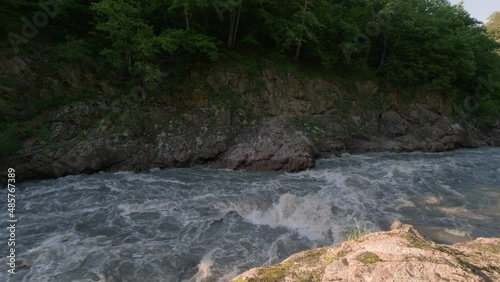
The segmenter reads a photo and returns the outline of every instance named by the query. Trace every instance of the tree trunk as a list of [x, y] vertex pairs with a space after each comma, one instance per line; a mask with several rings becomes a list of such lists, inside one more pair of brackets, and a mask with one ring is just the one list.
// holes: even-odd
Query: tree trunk
[[238, 14], [236, 22], [236, 26], [234, 32], [232, 43], [233, 46], [234, 44], [235, 43], [238, 30], [240, 17], [241, 13], [242, 3], [243, 1], [241, 0], [240, 3], [239, 7]]
[[299, 38], [296, 49], [295, 55], [293, 60], [297, 62], [299, 58], [302, 45], [302, 40], [305, 24], [305, 14], [307, 11], [308, 4], [308, 0], [305, 0], [304, 7], [304, 13], [302, 17], [302, 22], [301, 31], [299, 37]]
[[231, 11], [230, 15], [229, 28], [228, 45], [229, 48], [232, 48], [232, 42], [234, 27], [234, 11], [235, 10]]
[[379, 67], [377, 69], [375, 73], [377, 73], [381, 72], [383, 67], [384, 67], [385, 61], [386, 52], [387, 46], [387, 38], [385, 35], [384, 42], [384, 49], [382, 57], [380, 61]]
[[188, 11], [185, 5], [184, 6], [184, 11], [186, 26], [186, 30], [190, 30], [189, 21], [188, 15]]
[[131, 55], [129, 50], [126, 50], [126, 60], [128, 67], [129, 71], [132, 65], [132, 60]]
[[229, 48], [233, 47], [236, 40], [237, 33], [239, 25], [240, 18], [242, 6], [242, 0], [239, 3], [239, 8], [237, 18], [234, 10], [235, 9], [231, 10], [229, 26], [228, 46]]
[[298, 60], [300, 55], [300, 51], [302, 46], [302, 42], [300, 41], [299, 41], [297, 46], [296, 49], [295, 54], [293, 59], [296, 63]]

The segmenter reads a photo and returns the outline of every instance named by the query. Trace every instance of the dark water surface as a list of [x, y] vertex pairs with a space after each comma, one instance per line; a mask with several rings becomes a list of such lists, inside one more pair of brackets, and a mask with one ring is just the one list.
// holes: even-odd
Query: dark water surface
[[[346, 156], [318, 161], [315, 169], [295, 174], [271, 172], [239, 172], [201, 168], [154, 170], [147, 174], [122, 173], [73, 176], [58, 179], [21, 183], [17, 192], [17, 256], [32, 266], [19, 269], [15, 275], [8, 275], [5, 266], [0, 274], [1, 281], [228, 281], [239, 273], [253, 267], [276, 263], [294, 253], [304, 249], [339, 243], [344, 240], [355, 226], [355, 219], [370, 232], [387, 228], [395, 218], [414, 225], [426, 235], [439, 242], [452, 243], [478, 237], [500, 237], [500, 148], [482, 148], [441, 153], [381, 153]], [[2, 227], [2, 264], [6, 265], [6, 229]], [[2, 199], [7, 199], [6, 190], [1, 190]]]

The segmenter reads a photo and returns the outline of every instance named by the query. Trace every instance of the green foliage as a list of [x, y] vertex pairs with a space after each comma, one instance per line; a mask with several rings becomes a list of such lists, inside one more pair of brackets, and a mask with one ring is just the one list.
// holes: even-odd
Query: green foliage
[[2, 35], [6, 35], [10, 32], [19, 33], [21, 27], [23, 23], [19, 20], [27, 13], [30, 13], [36, 10], [36, 4], [32, 2], [24, 0], [2, 0], [0, 3], [0, 31]]
[[88, 65], [94, 64], [94, 53], [91, 46], [86, 42], [82, 39], [77, 39], [75, 36], [66, 36], [66, 41], [62, 43], [57, 46], [57, 50], [61, 58], [67, 62], [74, 63], [84, 63]]
[[87, 99], [95, 99], [98, 97], [94, 91], [86, 89], [78, 89], [74, 93], [57, 96], [52, 97], [47, 99], [37, 99], [28, 104], [24, 106], [25, 111], [25, 115], [24, 119], [29, 119], [37, 116], [46, 111], [70, 104]]
[[190, 55], [196, 55], [201, 54], [206, 56], [211, 60], [216, 60], [218, 54], [217, 50], [217, 46], [215, 42], [215, 38], [210, 37], [202, 34], [196, 33], [190, 31], [175, 29], [176, 30], [168, 29], [161, 33], [157, 39], [160, 47], [172, 54], [179, 50], [186, 53]]
[[477, 124], [481, 127], [485, 128], [489, 128], [495, 125], [495, 124], [500, 118], [500, 100], [488, 99], [486, 100], [485, 100], [480, 103], [477, 115]]
[[153, 27], [147, 24], [141, 16], [141, 11], [139, 3], [132, 1], [104, 0], [91, 4], [91, 10], [96, 13], [96, 24], [95, 28], [97, 32], [101, 32], [104, 37], [108, 40], [110, 45], [100, 52], [115, 68], [126, 68], [131, 69], [137, 61], [158, 54], [159, 50], [155, 44], [156, 38], [153, 31]]
[[6, 0], [0, 2], [0, 25], [2, 33], [3, 35], [8, 29], [8, 28], [12, 27], [11, 25], [12, 21], [15, 17], [13, 14], [18, 8], [20, 1], [18, 0]]
[[486, 23], [486, 27], [488, 31], [494, 39], [498, 42], [500, 42], [500, 11], [496, 11], [488, 17], [488, 19]]
[[23, 139], [26, 138], [34, 137], [38, 140], [44, 141], [45, 142], [49, 142], [50, 140], [50, 133], [51, 135], [50, 128], [51, 124], [50, 119], [46, 116], [39, 116], [32, 127], [24, 127], [20, 130], [19, 134], [19, 138]]
[[261, 46], [259, 42], [251, 35], [245, 35], [240, 41], [240, 45], [244, 48], [261, 48]]
[[97, 96], [95, 92], [90, 90], [85, 89], [81, 89], [77, 91], [76, 92], [69, 95], [64, 95], [51, 98], [42, 102], [43, 108], [48, 109], [55, 108], [60, 106], [67, 105], [80, 101], [84, 99], [95, 99]]
[[210, 6], [212, 2], [208, 0], [172, 0], [169, 6], [168, 11], [175, 14], [181, 11], [184, 16], [186, 26], [186, 30], [190, 30], [190, 22], [192, 18], [194, 12], [200, 9], [205, 9]]
[[386, 51], [387, 61], [382, 67], [384, 73], [393, 81], [402, 85], [428, 84], [436, 91], [447, 91], [457, 83], [463, 81], [467, 81], [473, 78], [478, 67], [475, 61], [474, 51], [478, 37], [485, 36], [484, 31], [478, 27], [478, 22], [471, 18], [461, 6], [452, 6], [446, 1], [442, 0], [432, 1], [413, 0], [400, 3], [400, 13], [395, 15], [390, 27], [383, 32], [387, 39], [387, 46]]
[[6, 87], [13, 87], [15, 86], [15, 82], [14, 79], [9, 76], [5, 75], [0, 75], [0, 88], [1, 86]]
[[[149, 1], [142, 3], [130, 0], [123, 1], [119, 0], [102, 0], [91, 4], [91, 9], [95, 14], [95, 34], [105, 39], [104, 47], [100, 52], [112, 66], [119, 70], [124, 71], [133, 77], [140, 79], [147, 73], [150, 77], [157, 75], [159, 71], [152, 70], [158, 68], [157, 64], [158, 58], [175, 58], [174, 66], [181, 62], [186, 61], [192, 62], [205, 58], [213, 61], [217, 58], [218, 52], [215, 38], [189, 29], [172, 28], [164, 23], [157, 25], [152, 24], [151, 20], [157, 17], [155, 8], [162, 8], [166, 3], [159, 1]], [[186, 11], [186, 17], [188, 21], [192, 13], [191, 9], [206, 7], [208, 2], [198, 1], [185, 2], [183, 6], [180, 1], [175, 1], [168, 6], [171, 13], [182, 6]]]
[[216, 103], [229, 106], [230, 108], [235, 109], [240, 108], [243, 106], [239, 98], [241, 94], [229, 88], [225, 88], [218, 91], [213, 92], [209, 94], [210, 98]]
[[[295, 7], [295, 9], [290, 9], [289, 12], [295, 10], [291, 18], [277, 17], [269, 12], [265, 9], [261, 9], [261, 14], [269, 27], [270, 33], [271, 36], [278, 46], [286, 50], [292, 46], [296, 46], [308, 42], [313, 42], [317, 43], [316, 31], [322, 28], [323, 26], [318, 20], [316, 16], [310, 11], [305, 9], [298, 5], [297, 1], [291, 1], [292, 3], [291, 7]], [[272, 8], [279, 8], [275, 6]], [[270, 4], [271, 0], [267, 3]]]
[[0, 124], [0, 156], [14, 152], [22, 148], [19, 141], [18, 134], [19, 130], [16, 123], [6, 123], [4, 122]]
[[[226, 63], [241, 53], [241, 60], [235, 61], [255, 77], [260, 74], [262, 57], [266, 57], [270, 67], [287, 73], [318, 74], [341, 80], [377, 79], [399, 88], [421, 88], [444, 95], [461, 105], [466, 97], [474, 93], [479, 78], [494, 74], [495, 79], [499, 80], [500, 66], [498, 53], [500, 33], [500, 12], [493, 13], [485, 26], [470, 16], [461, 5], [453, 5], [445, 0], [381, 0], [359, 1], [332, 0], [326, 1], [302, 0], [184, 0], [81, 0], [77, 1], [60, 1], [59, 11], [39, 33], [22, 47], [24, 51], [34, 49], [31, 43], [37, 40], [48, 40], [57, 46], [55, 50], [62, 60], [83, 65], [94, 70], [101, 69], [121, 81], [133, 81], [135, 85], [146, 80], [158, 81], [163, 71], [167, 70], [172, 87], [180, 87], [193, 66], [216, 61]], [[0, 28], [5, 33], [13, 30], [21, 35], [22, 17], [30, 18], [40, 7], [35, 1], [21, 0], [5, 0], [0, 2]], [[471, 114], [489, 124], [495, 119], [500, 96], [495, 92], [486, 99], [482, 99], [480, 107]], [[227, 49], [221, 43], [227, 41]]]

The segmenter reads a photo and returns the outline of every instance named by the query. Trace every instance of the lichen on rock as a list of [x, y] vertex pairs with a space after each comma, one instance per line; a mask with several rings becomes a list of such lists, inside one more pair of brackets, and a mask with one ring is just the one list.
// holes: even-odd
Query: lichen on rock
[[473, 241], [449, 245], [440, 245], [425, 239], [413, 226], [395, 222], [389, 231], [372, 233], [364, 236], [358, 240], [350, 240], [335, 246], [301, 252], [293, 255], [280, 264], [267, 267], [252, 269], [242, 274], [232, 281], [240, 282], [303, 281], [434, 281], [500, 281], [500, 238], [479, 238]]

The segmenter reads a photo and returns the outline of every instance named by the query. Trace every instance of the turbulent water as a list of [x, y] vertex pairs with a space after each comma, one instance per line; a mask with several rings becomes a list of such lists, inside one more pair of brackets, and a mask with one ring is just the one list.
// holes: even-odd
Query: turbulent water
[[[369, 231], [385, 229], [396, 219], [415, 225], [426, 235], [439, 242], [450, 243], [478, 237], [500, 237], [500, 148], [483, 148], [442, 153], [381, 153], [346, 156], [318, 161], [315, 169], [295, 174], [271, 172], [242, 172], [202, 168], [155, 170], [147, 174], [121, 173], [71, 176], [58, 179], [22, 183], [17, 194], [17, 256], [30, 266], [18, 269], [14, 276], [2, 270], [0, 281], [228, 281], [237, 274], [250, 268], [278, 262], [291, 254], [305, 249], [338, 243], [344, 240], [355, 226], [355, 220]], [[5, 267], [6, 248], [2, 247], [2, 263]], [[6, 232], [2, 231], [2, 241], [6, 243]], [[6, 190], [0, 194], [6, 199]]]

